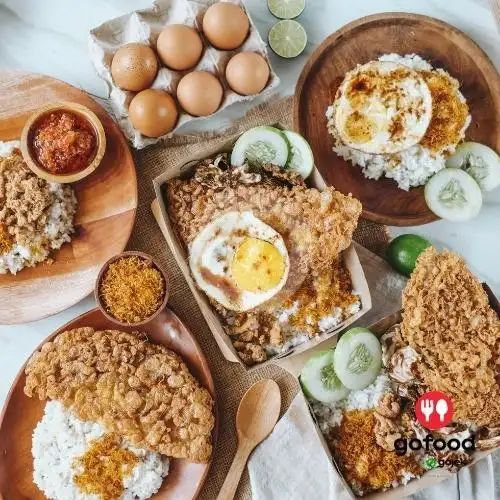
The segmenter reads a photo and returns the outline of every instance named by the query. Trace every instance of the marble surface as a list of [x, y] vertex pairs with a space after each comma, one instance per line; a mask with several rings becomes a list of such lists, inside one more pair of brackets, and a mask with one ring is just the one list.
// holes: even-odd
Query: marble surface
[[[87, 55], [87, 34], [90, 29], [113, 17], [151, 5], [149, 0], [90, 0], [75, 2], [64, 0], [0, 0], [0, 66], [15, 68], [48, 74], [66, 81], [100, 98], [106, 97], [104, 85], [95, 74]], [[496, 67], [500, 69], [500, 37], [487, 0], [307, 0], [307, 9], [298, 19], [308, 31], [309, 41], [305, 54], [293, 61], [285, 61], [271, 55], [273, 65], [282, 80], [279, 93], [291, 94], [298, 76], [305, 61], [316, 45], [329, 34], [348, 22], [365, 15], [387, 11], [402, 11], [426, 14], [447, 21], [465, 32], [487, 52]], [[487, 195], [484, 208], [478, 218], [469, 223], [455, 224], [442, 221], [409, 230], [428, 237], [437, 244], [450, 247], [462, 253], [476, 270], [500, 296], [500, 267], [497, 263], [497, 256], [500, 251], [500, 233], [498, 229], [498, 212], [500, 204], [500, 189]], [[4, 401], [12, 381], [22, 364], [40, 341], [59, 326], [94, 306], [94, 300], [89, 297], [70, 309], [53, 317], [26, 325], [0, 327], [0, 406]], [[264, 39], [275, 20], [268, 12], [265, 0], [244, 0]], [[203, 128], [220, 129], [245, 112], [249, 105], [235, 105], [221, 116], [206, 122]], [[392, 228], [394, 234], [409, 232], [404, 228]]]

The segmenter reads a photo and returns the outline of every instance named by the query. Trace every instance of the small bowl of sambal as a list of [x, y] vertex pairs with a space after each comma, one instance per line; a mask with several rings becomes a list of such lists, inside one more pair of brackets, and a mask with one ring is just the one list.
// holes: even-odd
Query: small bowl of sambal
[[91, 110], [84, 106], [73, 102], [57, 102], [42, 107], [28, 119], [23, 129], [21, 137], [21, 150], [25, 161], [29, 168], [38, 176], [50, 182], [63, 183], [77, 182], [87, 176], [97, 168], [103, 159], [106, 147], [106, 138], [103, 126], [98, 117]]

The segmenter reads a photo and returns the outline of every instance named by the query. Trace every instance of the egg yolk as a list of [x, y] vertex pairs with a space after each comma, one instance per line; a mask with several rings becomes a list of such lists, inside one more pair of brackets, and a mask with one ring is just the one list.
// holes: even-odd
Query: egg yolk
[[278, 285], [285, 271], [285, 264], [283, 256], [273, 244], [257, 238], [247, 237], [237, 249], [231, 267], [231, 271], [232, 277], [240, 289], [251, 292], [263, 292], [272, 289]]

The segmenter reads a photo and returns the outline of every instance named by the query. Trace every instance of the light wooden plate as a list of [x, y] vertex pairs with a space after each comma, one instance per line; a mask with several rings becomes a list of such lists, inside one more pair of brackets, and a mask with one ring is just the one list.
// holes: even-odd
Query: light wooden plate
[[[31, 452], [32, 434], [35, 427], [43, 415], [45, 401], [27, 397], [24, 393], [25, 377], [23, 366], [12, 386], [0, 417], [0, 498], [11, 500], [29, 499], [34, 500], [41, 500], [45, 498], [33, 482], [33, 460]], [[146, 333], [152, 341], [171, 349], [181, 356], [192, 374], [212, 395], [216, 399], [214, 383], [205, 357], [195, 338], [172, 311], [167, 308], [158, 316], [148, 324], [140, 327], [140, 331]], [[195, 464], [183, 459], [172, 459], [170, 463], [170, 471], [159, 492], [151, 498], [159, 500], [187, 500], [195, 498], [199, 492], [210, 468], [210, 464]], [[76, 318], [62, 327], [46, 339], [42, 344], [49, 341], [65, 330], [83, 327], [92, 327], [96, 329], [117, 329], [116, 325], [109, 320], [97, 308]], [[215, 406], [216, 420], [213, 435], [214, 450], [218, 429], [218, 414]], [[119, 327], [124, 331], [133, 331], [133, 328]], [[177, 331], [178, 335], [172, 335], [171, 331]]]
[[72, 185], [75, 190], [78, 202], [75, 224], [76, 232], [70, 244], [66, 244], [50, 256], [56, 261], [51, 265], [43, 263], [33, 268], [26, 268], [16, 275], [0, 275], [0, 324], [25, 323], [57, 313], [75, 304], [91, 292], [100, 267], [112, 256], [125, 248], [133, 227], [137, 205], [137, 182], [133, 158], [126, 141], [119, 128], [99, 104], [82, 91], [63, 82], [47, 76], [11, 70], [0, 69], [0, 141], [19, 140], [24, 123], [32, 113], [45, 104], [56, 101], [72, 101], [88, 106], [100, 119], [106, 132], [107, 148], [102, 162], [95, 172], [86, 178]]
[[500, 77], [485, 53], [469, 38], [459, 30], [441, 21], [429, 17], [403, 13], [385, 13], [362, 18], [347, 25], [327, 38], [315, 51], [303, 69], [296, 88], [293, 118], [295, 130], [303, 135], [311, 144], [317, 165], [325, 180], [343, 193], [351, 193], [363, 203], [363, 217], [387, 225], [408, 226], [424, 224], [438, 219], [428, 208], [423, 195], [423, 188], [416, 188], [408, 192], [398, 189], [396, 183], [391, 179], [369, 180], [364, 177], [360, 168], [344, 161], [332, 151], [333, 141], [326, 128], [327, 122], [325, 113], [347, 71], [359, 64], [365, 63], [387, 53], [409, 54], [414, 52], [427, 60], [435, 67], [444, 69], [461, 82], [461, 90], [467, 99], [472, 117], [472, 123], [467, 132], [467, 139], [484, 143], [500, 152]]

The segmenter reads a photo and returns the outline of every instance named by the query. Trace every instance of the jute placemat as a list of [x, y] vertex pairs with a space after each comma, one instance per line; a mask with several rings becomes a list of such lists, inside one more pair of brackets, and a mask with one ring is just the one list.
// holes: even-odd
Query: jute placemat
[[[212, 500], [216, 498], [228, 471], [236, 449], [237, 442], [234, 423], [238, 405], [245, 391], [260, 378], [272, 378], [279, 384], [282, 395], [282, 413], [287, 409], [299, 388], [297, 380], [284, 370], [275, 366], [269, 366], [248, 374], [237, 364], [226, 361], [219, 349], [159, 229], [150, 208], [154, 195], [152, 180], [182, 158], [188, 161], [210, 143], [210, 147], [224, 142], [227, 131], [215, 133], [179, 137], [162, 146], [154, 146], [136, 153], [136, 165], [138, 178], [139, 202], [136, 224], [128, 247], [149, 253], [158, 258], [169, 274], [171, 289], [169, 304], [196, 337], [208, 360], [216, 387], [220, 419], [219, 438], [210, 473], [199, 498]], [[256, 125], [278, 123], [291, 125], [292, 99], [288, 98], [273, 101], [255, 109], [231, 127], [231, 131], [244, 131]], [[379, 255], [383, 254], [389, 238], [387, 227], [366, 221], [361, 221], [355, 235], [355, 240]], [[246, 470], [237, 493], [237, 499], [251, 499], [251, 494], [248, 476]]]

